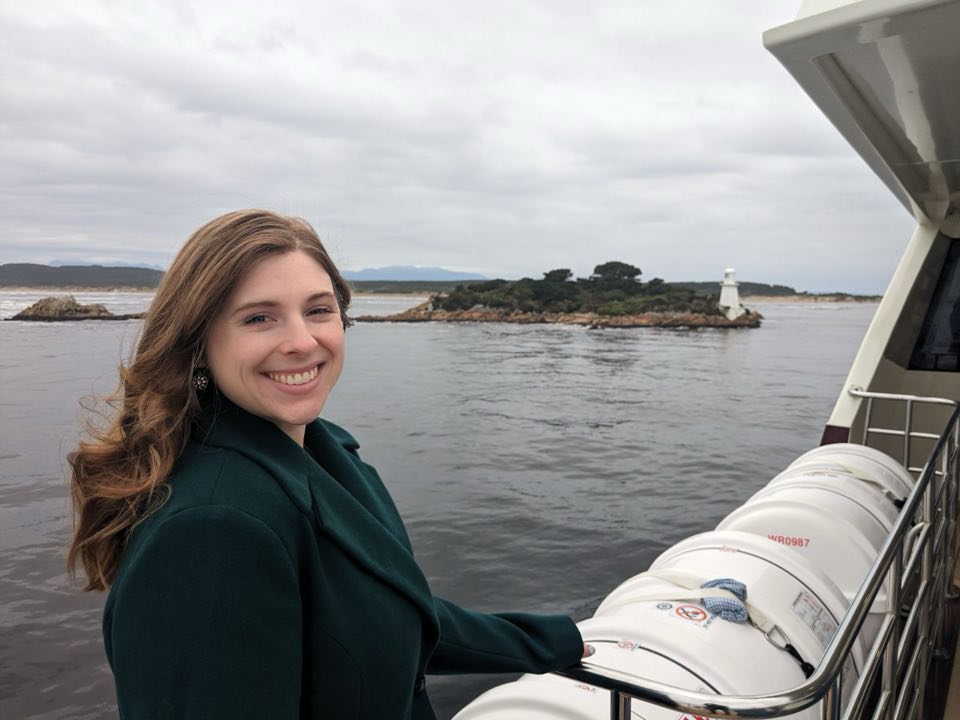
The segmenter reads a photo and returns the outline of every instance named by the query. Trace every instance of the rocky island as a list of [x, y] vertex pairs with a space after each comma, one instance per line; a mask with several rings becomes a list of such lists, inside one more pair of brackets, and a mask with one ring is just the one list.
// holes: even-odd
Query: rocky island
[[447, 295], [434, 295], [429, 301], [401, 313], [387, 316], [362, 316], [355, 319], [365, 322], [466, 322], [553, 323], [583, 325], [588, 327], [735, 328], [758, 328], [763, 316], [748, 310], [734, 319], [728, 319], [718, 306], [718, 295], [707, 295], [654, 278], [646, 283], [639, 281], [640, 269], [623, 262], [613, 261], [596, 266], [591, 277], [573, 280], [570, 269], [558, 269], [545, 272], [542, 279], [523, 278], [517, 281], [493, 280], [458, 286]]
[[7, 320], [32, 321], [50, 322], [55, 321], [86, 320], [120, 320], [139, 319], [143, 317], [143, 313], [118, 315], [111, 313], [103, 304], [79, 304], [72, 294], [58, 297], [47, 297], [38, 301]]

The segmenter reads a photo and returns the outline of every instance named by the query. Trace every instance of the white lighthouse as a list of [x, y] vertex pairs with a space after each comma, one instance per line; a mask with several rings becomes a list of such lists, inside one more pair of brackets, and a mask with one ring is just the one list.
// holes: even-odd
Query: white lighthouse
[[720, 284], [721, 290], [718, 305], [720, 309], [729, 320], [733, 320], [744, 314], [745, 310], [739, 301], [738, 284], [735, 279], [735, 271], [732, 267], [724, 270], [724, 279]]

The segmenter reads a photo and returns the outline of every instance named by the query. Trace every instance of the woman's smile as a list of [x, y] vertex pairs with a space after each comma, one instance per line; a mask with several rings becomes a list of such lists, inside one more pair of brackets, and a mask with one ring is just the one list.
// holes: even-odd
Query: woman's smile
[[320, 368], [322, 364], [320, 364], [305, 370], [290, 371], [268, 372], [264, 374], [274, 382], [288, 386], [301, 386], [306, 385], [317, 378]]

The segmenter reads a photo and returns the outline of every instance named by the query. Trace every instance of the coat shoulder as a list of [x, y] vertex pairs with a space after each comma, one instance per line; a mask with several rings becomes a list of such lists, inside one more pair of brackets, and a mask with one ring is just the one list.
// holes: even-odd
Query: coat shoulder
[[293, 555], [301, 535], [297, 529], [305, 529], [309, 522], [298, 505], [292, 501], [280, 482], [270, 471], [239, 452], [226, 448], [192, 445], [177, 462], [167, 482], [169, 495], [165, 503], [145, 521], [143, 530], [147, 532], [185, 511], [217, 513], [224, 509], [237, 511], [266, 525], [287, 546], [289, 554]]
[[283, 506], [290, 504], [274, 473], [245, 455], [229, 448], [202, 446], [190, 446], [177, 462], [168, 481], [172, 490], [171, 499], [175, 506], [185, 502], [191, 506], [206, 505], [229, 505], [256, 515], [259, 509], [276, 504]]

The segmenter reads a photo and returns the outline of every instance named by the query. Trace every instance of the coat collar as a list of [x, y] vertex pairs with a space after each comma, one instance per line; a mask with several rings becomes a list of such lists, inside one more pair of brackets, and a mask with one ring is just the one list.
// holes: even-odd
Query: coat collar
[[391, 498], [374, 470], [362, 462], [356, 452], [359, 443], [342, 428], [319, 419], [307, 426], [305, 440], [309, 453], [273, 424], [247, 412], [217, 393], [204, 406], [194, 428], [194, 438], [203, 445], [227, 448], [247, 457], [271, 475], [298, 509], [315, 520], [316, 531], [327, 537], [367, 571], [411, 599], [437, 629], [436, 613], [429, 586], [414, 558], [404, 527]]

